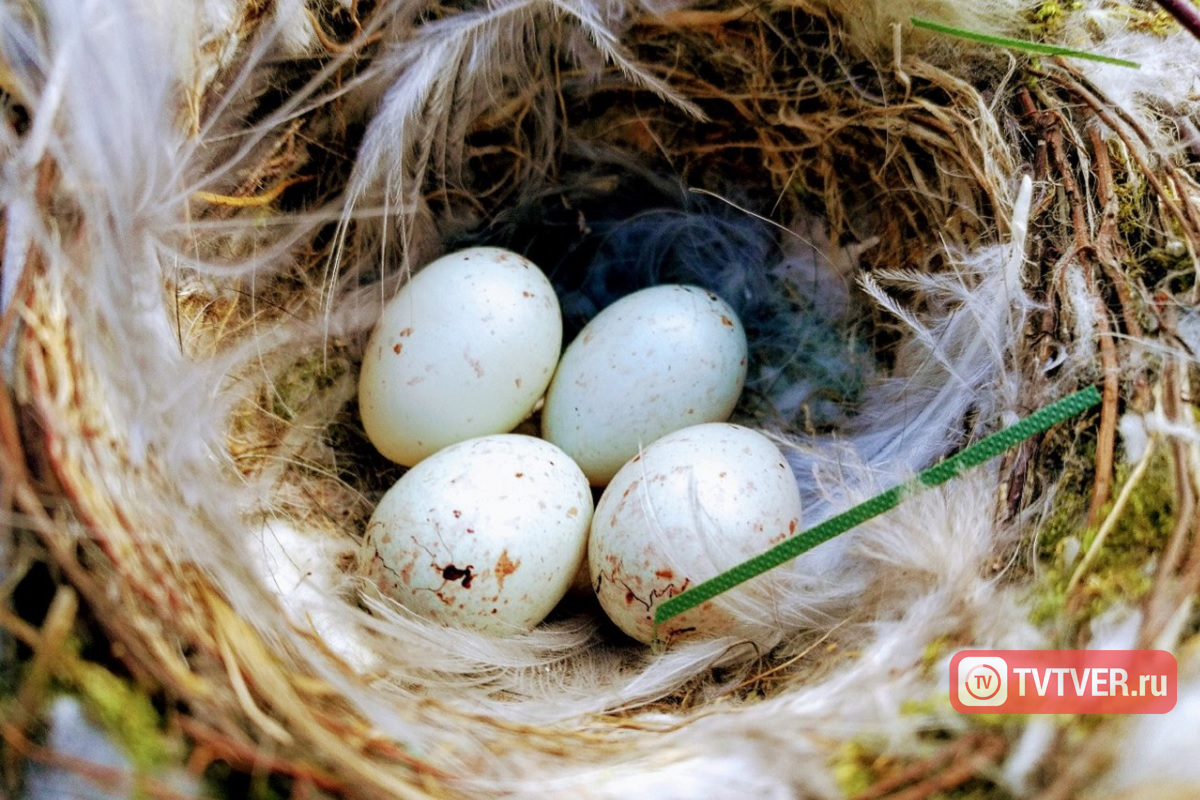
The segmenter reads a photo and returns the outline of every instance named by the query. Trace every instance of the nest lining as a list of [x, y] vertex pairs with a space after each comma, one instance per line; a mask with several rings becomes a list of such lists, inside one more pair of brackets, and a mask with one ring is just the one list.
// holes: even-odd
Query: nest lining
[[[212, 467], [172, 441], [165, 450], [150, 418], [122, 419], [135, 405], [95, 401], [119, 392], [103, 339], [120, 336], [101, 314], [79, 313], [90, 286], [54, 265], [89, 262], [86, 248], [38, 240], [50, 254], [27, 272], [19, 395], [38, 422], [24, 436], [87, 536], [46, 536], [53, 560], [103, 614], [130, 663], [183, 700], [208, 737], [250, 741], [322, 764], [342, 789], [356, 782], [403, 797], [476, 787], [533, 793], [522, 767], [575, 787], [590, 785], [606, 763], [630, 764], [639, 791], [665, 783], [731, 731], [765, 735], [752, 707], [765, 698], [773, 713], [815, 702], [811, 687], [837, 685], [835, 668], [856, 659], [813, 655], [832, 645], [911, 655], [913, 644], [962, 635], [1021, 642], [1034, 635], [1020, 624], [1000, 625], [977, 608], [951, 609], [957, 630], [932, 625], [935, 604], [984, 586], [990, 600], [1021, 620], [1015, 600], [975, 567], [1010, 549], [1013, 530], [977, 513], [995, 501], [994, 471], [929, 500], [851, 546], [851, 554], [912, 579], [913, 588], [880, 587], [837, 599], [811, 629], [768, 654], [731, 646], [666, 655], [649, 670], [643, 656], [567, 620], [513, 645], [431, 632], [394, 614], [352, 623], [439, 655], [431, 666], [412, 663], [381, 684], [318, 654], [330, 645], [288, 623], [273, 589], [244, 565], [247, 514], [287, 520], [321, 558], [336, 560], [396, 472], [371, 456], [351, 412], [356, 352], [376, 304], [403, 276], [381, 265], [421, 258], [449, 241], [594, 178], [597, 151], [729, 198], [787, 226], [816, 213], [833, 244], [873, 242], [861, 252], [861, 269], [900, 286], [904, 311], [938, 334], [954, 310], [993, 311], [1005, 282], [1018, 164], [1031, 164], [1044, 184], [1030, 218], [1042, 237], [1028, 289], [1042, 295], [1041, 338], [996, 322], [1002, 350], [968, 393], [941, 408], [955, 424], [926, 444], [932, 456], [1013, 410], [1028, 410], [1060, 383], [1094, 376], [1087, 336], [1065, 341], [1070, 361], [1049, 380], [1042, 373], [1044, 337], [1062, 335], [1053, 310], [1070, 308], [1078, 331], [1105, 324], [1056, 272], [1079, 234], [1077, 210], [1107, 212], [1103, 188], [1092, 197], [1078, 179], [1104, 151], [1116, 184], [1164, 233], [1125, 234], [1132, 247], [1165, 254], [1168, 231], [1193, 248], [1192, 182], [1183, 171], [1145, 169], [1140, 125], [1097, 115], [1116, 133], [1099, 142], [1067, 124], [1059, 102], [1096, 96], [1083, 77], [1062, 64], [1044, 66], [1036, 92], [1020, 91], [1003, 61], [980, 61], [971, 83], [951, 70], [908, 56], [895, 72], [845, 46], [838, 18], [797, 6], [774, 11], [684, 11], [632, 23], [624, 40], [639, 61], [708, 116], [704, 122], [609, 69], [597, 74], [560, 55], [579, 46], [570, 23], [558, 21], [548, 59], [531, 65], [533, 80], [463, 121], [465, 149], [415, 154], [418, 169], [393, 199], [351, 169], [366, 114], [356, 97], [317, 104], [208, 176], [187, 240], [191, 268], [167, 275], [167, 307], [177, 314], [165, 337], [188, 354], [157, 365], [165, 379], [193, 368], [221, 381], [198, 421], [173, 435], [213, 441], [204, 424], [218, 419], [229, 470], [249, 485], [245, 508], [211, 508]], [[939, 378], [919, 368], [920, 332], [888, 330], [879, 311], [861, 323], [902, 384]], [[837, 715], [825, 708], [798, 719], [840, 719], [850, 732], [868, 719], [911, 737], [931, 719], [953, 731], [962, 727], [938, 712], [909, 718], [856, 706]], [[913, 529], [924, 516], [965, 521], [960, 570], [930, 574], [949, 557]], [[1147, 322], [1123, 268], [1104, 287], [1128, 330]], [[321, 204], [344, 185], [367, 186], [340, 236]], [[547, 699], [549, 726], [522, 723], [521, 697], [551, 698], [560, 686], [576, 699], [560, 706]], [[88, 206], [74, 219], [54, 214], [55, 225], [92, 235]], [[313, 64], [266, 71], [275, 81], [298, 84]], [[405, 203], [398, 227], [379, 223], [384, 198]], [[1028, 464], [1005, 473], [1006, 483], [1040, 483], [1039, 469]], [[580, 719], [565, 709], [615, 710], [652, 702], [647, 710]], [[937, 677], [915, 669], [917, 686], [895, 693], [928, 696]], [[864, 480], [821, 491], [844, 500], [873, 486]], [[477, 716], [453, 702], [459, 694], [490, 701]], [[867, 417], [859, 429], [880, 439], [897, 432]], [[651, 686], [630, 694], [611, 691], [648, 673]], [[1160, 286], [1184, 292], [1190, 274], [1179, 270]], [[1006, 513], [1021, 518], [1021, 491], [1005, 497]], [[623, 779], [604, 773], [602, 793], [620, 793]], [[256, 115], [271, 120], [273, 100], [258, 94]], [[803, 763], [819, 764], [828, 756], [812, 743]], [[728, 763], [757, 763], [758, 757], [738, 750]], [[1023, 130], [1016, 147], [998, 119]], [[265, 227], [248, 224], [256, 209], [268, 209]], [[733, 773], [719, 760], [700, 775]], [[778, 742], [766, 752], [791, 752], [800, 745]], [[805, 791], [833, 791], [814, 776]], [[792, 461], [812, 467], [802, 446]]]

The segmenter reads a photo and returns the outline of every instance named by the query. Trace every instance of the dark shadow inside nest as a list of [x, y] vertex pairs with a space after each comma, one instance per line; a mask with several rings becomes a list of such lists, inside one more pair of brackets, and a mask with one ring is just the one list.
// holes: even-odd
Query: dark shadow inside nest
[[734, 419], [760, 426], [810, 432], [836, 429], [851, 417], [875, 362], [859, 330], [866, 322], [841, 299], [851, 297], [847, 277], [830, 260], [834, 255], [799, 234], [743, 208], [742, 199], [689, 190], [677, 180], [623, 161], [590, 161], [572, 170], [554, 187], [526, 197], [484, 224], [448, 237], [447, 250], [478, 245], [500, 246], [525, 255], [547, 273], [558, 294], [564, 318], [564, 347], [602, 310], [627, 294], [660, 284], [696, 285], [717, 294], [737, 312], [747, 332], [751, 355], [750, 373]]

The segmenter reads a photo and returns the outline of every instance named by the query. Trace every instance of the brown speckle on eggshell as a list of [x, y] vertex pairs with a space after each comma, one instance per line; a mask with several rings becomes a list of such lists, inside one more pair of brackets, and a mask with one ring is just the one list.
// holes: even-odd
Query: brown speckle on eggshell
[[553, 444], [517, 433], [478, 437], [443, 449], [414, 466], [383, 496], [365, 532], [362, 563], [365, 574], [382, 592], [419, 615], [453, 626], [498, 635], [526, 631], [538, 624], [563, 597], [584, 560], [592, 507], [591, 489], [579, 468]]
[[[592, 583], [603, 609], [619, 628], [640, 642], [649, 643], [654, 639], [653, 614], [660, 603], [760, 553], [795, 532], [801, 518], [800, 494], [790, 470], [778, 470], [782, 457], [777, 447], [765, 435], [735, 424], [709, 423], [679, 430], [655, 441], [618, 471], [598, 502], [587, 550]], [[725, 636], [755, 637], [758, 631], [749, 627], [737, 610], [738, 602], [770, 602], [762, 575], [718, 599], [703, 604], [675, 618], [660, 634], [671, 640]]]

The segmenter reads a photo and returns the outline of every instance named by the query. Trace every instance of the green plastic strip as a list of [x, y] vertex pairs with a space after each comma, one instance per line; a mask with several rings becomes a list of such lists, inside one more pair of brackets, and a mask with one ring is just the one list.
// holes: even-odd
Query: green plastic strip
[[983, 463], [1025, 440], [1099, 403], [1102, 397], [1094, 385], [1039, 410], [1006, 429], [986, 437], [963, 451], [920, 473], [911, 482], [894, 487], [781, 543], [769, 550], [742, 563], [668, 600], [657, 607], [654, 620], [656, 626], [703, 603], [736, 586], [788, 561], [846, 531], [897, 506], [902, 500], [925, 489], [945, 483], [966, 470]]
[[957, 28], [917, 17], [910, 17], [910, 22], [916, 27], [989, 45], [1019, 50], [1039, 55], [1067, 57], [1085, 59], [1136, 69], [1141, 68], [1139, 63], [1079, 50], [1041, 43], [1003, 37]]

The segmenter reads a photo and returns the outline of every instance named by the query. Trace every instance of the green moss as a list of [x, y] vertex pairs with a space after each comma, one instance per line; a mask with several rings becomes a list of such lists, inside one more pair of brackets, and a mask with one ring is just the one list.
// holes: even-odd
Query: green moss
[[[1175, 293], [1188, 290], [1194, 280], [1194, 272], [1187, 249], [1182, 243], [1185, 237], [1178, 221], [1169, 216], [1150, 224], [1158, 215], [1159, 198], [1134, 165], [1128, 163], [1120, 146], [1115, 141], [1110, 144], [1110, 159], [1114, 167], [1113, 189], [1117, 202], [1117, 228], [1126, 253], [1121, 266], [1127, 277], [1150, 288], [1162, 288]], [[1168, 185], [1164, 187], [1168, 197], [1174, 198], [1173, 187]], [[1163, 236], [1160, 228], [1165, 224], [1169, 239]], [[1148, 322], [1148, 315], [1144, 315], [1143, 323]]]
[[938, 637], [927, 643], [922, 652], [922, 665], [925, 671], [930, 670], [942, 657], [950, 640], [949, 635], [943, 635]]
[[[1084, 9], [1084, 4], [1076, 0], [1046, 0], [1035, 7], [1026, 17], [1032, 28], [1031, 32], [1041, 38], [1053, 38], [1070, 26], [1079, 24], [1079, 21], [1072, 18], [1072, 12]], [[1161, 37], [1165, 37], [1178, 31], [1179, 26], [1168, 12], [1158, 8], [1145, 9], [1136, 7], [1131, 4], [1121, 4], [1104, 10], [1106, 13], [1122, 19], [1128, 29], [1149, 33]]]
[[1129, 16], [1128, 26], [1130, 30], [1140, 31], [1164, 38], [1179, 31], [1179, 26], [1171, 14], [1162, 9], [1146, 9], [1128, 8]]
[[130, 682], [115, 675], [100, 665], [78, 660], [71, 667], [65, 683], [78, 695], [89, 715], [119, 743], [139, 773], [151, 773], [171, 762], [175, 752], [162, 730], [162, 720], [149, 697]]
[[116, 674], [103, 665], [80, 657], [81, 645], [79, 639], [73, 638], [66, 642], [52, 666], [52, 683], [45, 699], [64, 694], [78, 699], [89, 719], [106, 733], [128, 758], [135, 774], [150, 775], [178, 762], [183, 750], [182, 741], [164, 731], [163, 720], [150, 695], [132, 681]]
[[948, 693], [923, 699], [907, 699], [902, 702], [900, 708], [901, 714], [907, 716], [935, 716], [945, 712], [950, 707]]
[[[1067, 587], [1083, 555], [1094, 542], [1099, 527], [1083, 527], [1090, 494], [1090, 484], [1081, 480], [1065, 479], [1054, 512], [1041, 531], [1039, 555], [1045, 571], [1035, 590], [1035, 601], [1031, 619], [1038, 625], [1058, 621], [1081, 624], [1097, 616], [1118, 602], [1136, 602], [1149, 590], [1152, 578], [1147, 567], [1164, 546], [1172, 530], [1175, 498], [1173, 467], [1165, 448], [1159, 448], [1141, 481], [1133, 490], [1128, 502], [1076, 590], [1077, 598], [1067, 598]], [[1117, 467], [1113, 496], [1101, 512], [1101, 521], [1111, 513], [1116, 497], [1129, 477], [1130, 467], [1123, 464]], [[1067, 564], [1067, 542], [1075, 536], [1079, 544], [1078, 554]]]
[[[1125, 239], [1140, 238], [1146, 217], [1145, 210], [1152, 199], [1149, 184], [1140, 179], [1132, 180], [1127, 179], [1114, 181], [1113, 190], [1118, 205], [1117, 218], [1118, 230]], [[1109, 155], [1117, 160], [1121, 164], [1119, 151], [1112, 150]]]
[[1082, 8], [1083, 3], [1070, 0], [1047, 0], [1033, 9], [1028, 18], [1031, 25], [1031, 33], [1036, 40], [1052, 39], [1066, 27], [1070, 20], [1071, 13]]
[[[935, 719], [958, 714], [951, 703], [949, 690], [936, 693], [932, 696], [921, 700], [910, 699], [901, 703], [901, 713], [907, 716], [927, 716]], [[971, 714], [970, 719], [971, 725], [978, 728], [996, 731], [1009, 730], [1020, 731], [1028, 715], [1006, 714]]]
[[852, 740], [843, 743], [834, 759], [832, 770], [839, 787], [847, 797], [854, 797], [866, 791], [880, 778], [877, 768], [878, 756], [864, 744]]
[[286, 422], [291, 422], [323, 392], [333, 386], [336, 381], [349, 371], [349, 364], [339, 355], [318, 352], [292, 364], [273, 378], [270, 389], [272, 414]]

